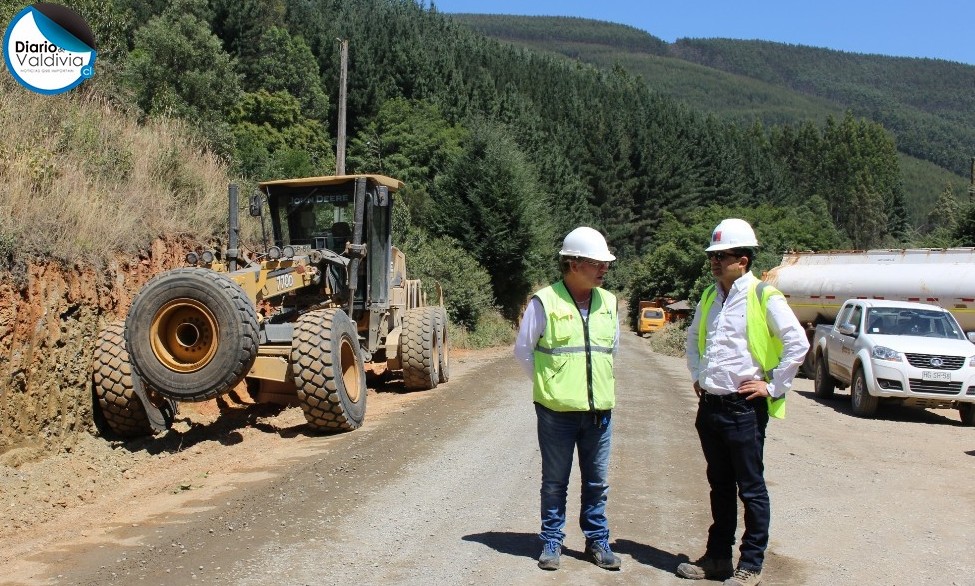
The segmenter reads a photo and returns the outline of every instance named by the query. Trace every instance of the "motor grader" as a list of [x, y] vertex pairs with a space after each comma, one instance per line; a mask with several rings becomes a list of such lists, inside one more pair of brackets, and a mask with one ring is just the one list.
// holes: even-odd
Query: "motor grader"
[[239, 245], [238, 194], [235, 184], [229, 188], [229, 237], [223, 250], [196, 250], [187, 254], [187, 266], [156, 275], [136, 294], [124, 321], [110, 324], [99, 333], [93, 360], [93, 396], [107, 426], [118, 435], [130, 437], [169, 429], [179, 402], [208, 400], [242, 386], [258, 402], [301, 405], [309, 428], [318, 431], [348, 431], [362, 426], [366, 411], [366, 363], [384, 366], [386, 373], [400, 371], [407, 389], [430, 389], [449, 379], [447, 321], [440, 291], [438, 303], [427, 306], [420, 281], [407, 279], [405, 255], [391, 243], [391, 209], [400, 181], [382, 175], [346, 175], [261, 182], [248, 203], [249, 215], [260, 219], [264, 251], [247, 253]]

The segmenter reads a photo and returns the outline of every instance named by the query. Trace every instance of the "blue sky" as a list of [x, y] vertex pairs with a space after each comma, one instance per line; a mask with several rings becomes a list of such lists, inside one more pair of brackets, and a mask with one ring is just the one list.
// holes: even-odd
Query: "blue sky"
[[820, 47], [859, 53], [944, 59], [975, 65], [975, 0], [709, 0], [560, 0], [432, 0], [438, 11], [445, 13], [466, 12], [474, 13], [573, 16], [622, 23], [638, 28], [669, 42], [681, 37], [710, 38], [756, 39]]

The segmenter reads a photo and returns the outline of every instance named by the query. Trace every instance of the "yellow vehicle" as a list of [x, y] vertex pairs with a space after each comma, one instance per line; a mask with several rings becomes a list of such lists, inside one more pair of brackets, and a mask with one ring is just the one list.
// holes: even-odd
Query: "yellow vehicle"
[[640, 301], [639, 306], [639, 314], [637, 322], [637, 334], [644, 335], [662, 329], [668, 321], [668, 318], [666, 310], [653, 301]]
[[391, 206], [401, 181], [380, 175], [343, 175], [262, 182], [249, 202], [249, 213], [271, 229], [262, 251], [246, 254], [238, 247], [237, 186], [230, 186], [227, 249], [188, 253], [186, 267], [164, 272], [149, 281], [134, 299], [124, 322], [109, 324], [100, 335], [93, 361], [93, 394], [111, 432], [127, 437], [163, 431], [171, 426], [178, 401], [205, 401], [230, 391], [243, 381], [255, 401], [301, 405], [310, 430], [333, 432], [356, 429], [364, 422], [367, 393], [365, 363], [381, 363], [389, 371], [401, 371], [406, 389], [431, 389], [450, 378], [444, 305], [427, 306], [419, 280], [407, 279], [405, 254], [391, 244]]

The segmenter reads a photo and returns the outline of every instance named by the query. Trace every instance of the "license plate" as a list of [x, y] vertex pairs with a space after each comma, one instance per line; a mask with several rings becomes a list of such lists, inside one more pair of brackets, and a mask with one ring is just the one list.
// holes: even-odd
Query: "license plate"
[[951, 373], [946, 371], [922, 371], [922, 380], [931, 381], [938, 381], [951, 382]]

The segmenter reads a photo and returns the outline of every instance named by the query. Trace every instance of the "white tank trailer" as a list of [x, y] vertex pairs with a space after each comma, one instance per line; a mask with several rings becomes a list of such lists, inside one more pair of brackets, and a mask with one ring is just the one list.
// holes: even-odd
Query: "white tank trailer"
[[806, 252], [786, 253], [780, 265], [763, 274], [763, 279], [783, 292], [801, 323], [807, 326], [832, 322], [845, 299], [855, 298], [911, 301], [941, 306], [952, 313], [966, 332], [975, 331], [975, 248], [952, 248], [948, 249], [894, 249], [859, 251]]

